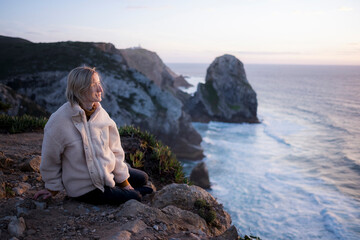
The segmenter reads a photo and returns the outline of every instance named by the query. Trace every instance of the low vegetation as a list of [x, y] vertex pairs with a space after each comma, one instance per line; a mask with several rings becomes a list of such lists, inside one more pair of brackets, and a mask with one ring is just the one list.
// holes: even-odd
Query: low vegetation
[[[125, 159], [132, 167], [144, 170], [149, 175], [151, 179], [158, 188], [171, 183], [188, 183], [188, 179], [184, 176], [182, 164], [177, 160], [176, 156], [172, 153], [170, 148], [159, 141], [153, 135], [146, 131], [141, 131], [140, 129], [133, 126], [124, 126], [119, 129], [123, 147], [126, 153]], [[48, 119], [26, 115], [20, 116], [9, 116], [1, 113], [0, 118], [0, 132], [13, 134], [16, 133], [42, 131]]]
[[153, 135], [146, 131], [142, 131], [138, 128], [131, 126], [123, 126], [119, 131], [124, 149], [126, 153], [126, 161], [132, 165], [130, 166], [143, 170], [148, 173], [151, 179], [158, 188], [171, 183], [189, 183], [183, 172], [183, 168], [181, 164], [168, 146], [164, 145], [153, 136]]
[[217, 216], [216, 217], [216, 212], [213, 208], [209, 203], [202, 199], [199, 199], [195, 201], [194, 206], [199, 216], [200, 216], [205, 220], [207, 224], [211, 225], [214, 224]]
[[11, 133], [20, 133], [25, 132], [38, 131], [43, 129], [47, 121], [47, 118], [41, 118], [28, 115], [18, 116], [10, 116], [5, 114], [1, 114], [0, 117], [0, 132]]

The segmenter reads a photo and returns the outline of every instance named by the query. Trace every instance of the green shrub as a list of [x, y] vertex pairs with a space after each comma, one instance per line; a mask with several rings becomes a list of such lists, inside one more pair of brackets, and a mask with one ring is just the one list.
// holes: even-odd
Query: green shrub
[[9, 116], [5, 114], [0, 114], [0, 129], [2, 132], [13, 133], [29, 132], [30, 131], [42, 130], [44, 127], [48, 119], [46, 118], [40, 118], [32, 116], [27, 115], [19, 116]]
[[153, 136], [153, 135], [146, 131], [142, 131], [138, 128], [133, 126], [125, 126], [118, 129], [122, 139], [129, 138], [135, 139], [139, 142], [139, 147], [132, 149], [128, 149], [123, 143], [123, 147], [126, 153], [126, 161], [130, 163], [132, 167], [139, 168], [145, 171], [156, 184], [159, 187], [171, 183], [188, 183], [188, 181], [184, 174], [182, 165], [176, 158], [176, 157], [168, 146], [164, 145]]
[[215, 211], [211, 205], [209, 203], [202, 199], [199, 199], [195, 201], [194, 206], [199, 216], [201, 217], [210, 225], [214, 224], [217, 216]]

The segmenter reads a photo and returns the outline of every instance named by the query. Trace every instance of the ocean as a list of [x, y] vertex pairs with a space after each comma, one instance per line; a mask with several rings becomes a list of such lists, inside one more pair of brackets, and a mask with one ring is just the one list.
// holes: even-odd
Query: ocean
[[[329, 240], [334, 239], [345, 240], [360, 239], [360, 66], [316, 66], [294, 65], [259, 65], [245, 64], [245, 70], [249, 82], [257, 93], [259, 124], [235, 124], [218, 122], [192, 123], [203, 138], [202, 146], [206, 156], [204, 161], [208, 167], [212, 189], [208, 191], [221, 203], [231, 216], [234, 224], [241, 235], [254, 235], [264, 239], [324, 239]], [[184, 75], [195, 86], [185, 91], [192, 93], [196, 91], [197, 83], [205, 81], [206, 71], [208, 64], [175, 64], [166, 64], [176, 73]], [[197, 162], [184, 161], [184, 169], [188, 175]]]

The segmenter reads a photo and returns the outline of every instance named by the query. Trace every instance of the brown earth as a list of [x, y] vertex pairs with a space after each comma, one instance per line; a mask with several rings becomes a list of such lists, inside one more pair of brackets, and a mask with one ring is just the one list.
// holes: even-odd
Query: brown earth
[[[26, 224], [26, 230], [24, 236], [18, 239], [100, 239], [111, 235], [118, 226], [126, 223], [129, 219], [115, 219], [115, 215], [119, 208], [106, 205], [102, 206], [95, 206], [74, 201], [70, 199], [62, 192], [46, 203], [46, 207], [37, 211], [32, 211], [24, 217]], [[32, 204], [31, 200], [36, 192], [44, 187], [40, 174], [35, 172], [23, 172], [19, 170], [18, 166], [26, 159], [32, 156], [41, 154], [41, 146], [43, 137], [43, 133], [24, 133], [20, 134], [0, 134], [0, 150], [6, 156], [7, 160], [0, 169], [3, 173], [1, 176], [7, 189], [5, 198], [0, 200], [0, 239], [10, 239], [11, 237], [7, 231], [8, 220], [4, 219], [8, 216], [13, 216], [17, 215], [16, 204], [27, 205]], [[17, 186], [22, 182], [29, 183], [31, 188], [20, 195], [15, 195], [10, 189]], [[27, 206], [28, 209], [36, 208], [36, 206], [31, 207]]]

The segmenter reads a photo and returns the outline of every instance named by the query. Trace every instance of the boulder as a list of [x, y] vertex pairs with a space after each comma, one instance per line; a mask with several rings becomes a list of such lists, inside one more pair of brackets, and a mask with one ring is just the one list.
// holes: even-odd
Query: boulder
[[205, 189], [209, 189], [211, 185], [210, 184], [209, 175], [207, 167], [205, 163], [203, 162], [199, 162], [192, 170], [190, 176], [190, 181], [195, 185]]
[[239, 238], [239, 237], [236, 227], [232, 225], [229, 229], [227, 229], [224, 233], [219, 236], [217, 236], [210, 239], [212, 240], [238, 240]]
[[258, 123], [257, 112], [257, 101], [256, 94], [247, 79], [243, 64], [242, 62], [232, 55], [225, 55], [216, 58], [208, 68], [205, 83], [198, 83], [197, 90], [193, 97], [189, 99], [185, 106], [185, 111], [191, 115], [193, 121], [200, 122], [219, 121], [224, 122], [243, 123], [241, 122]]
[[[135, 200], [129, 200], [120, 207], [120, 211], [116, 215], [116, 219], [126, 218], [134, 220], [127, 223], [127, 231], [129, 231], [133, 234], [138, 234], [144, 231], [149, 231], [149, 233], [144, 235], [153, 235], [152, 232], [157, 231], [166, 231], [166, 235], [176, 234], [185, 230], [192, 232], [199, 232], [199, 230], [203, 233], [210, 234], [207, 224], [201, 217], [189, 211], [183, 210], [173, 206], [164, 207], [162, 210], [142, 203]], [[120, 232], [126, 229], [121, 225], [118, 230], [113, 228], [114, 232], [120, 231]], [[113, 237], [108, 238], [113, 240]]]
[[196, 202], [200, 201], [204, 202], [210, 206], [211, 210], [215, 212], [215, 218], [211, 225], [210, 230], [215, 236], [219, 235], [226, 231], [231, 225], [231, 219], [229, 215], [210, 193], [207, 192], [203, 189], [197, 186], [191, 186], [184, 184], [171, 184], [166, 186], [155, 194], [152, 203], [152, 207], [159, 208], [161, 209], [171, 205], [184, 210], [191, 211], [197, 214], [199, 214], [196, 208]]
[[38, 172], [39, 174], [40, 170], [41, 156], [37, 155], [30, 158], [26, 159], [26, 161], [20, 165], [20, 169], [21, 171], [30, 172]]
[[15, 217], [12, 217], [10, 222], [8, 225], [8, 231], [10, 235], [18, 238], [18, 237], [22, 236], [26, 228], [26, 226], [25, 221], [23, 217], [18, 218], [14, 216]]

